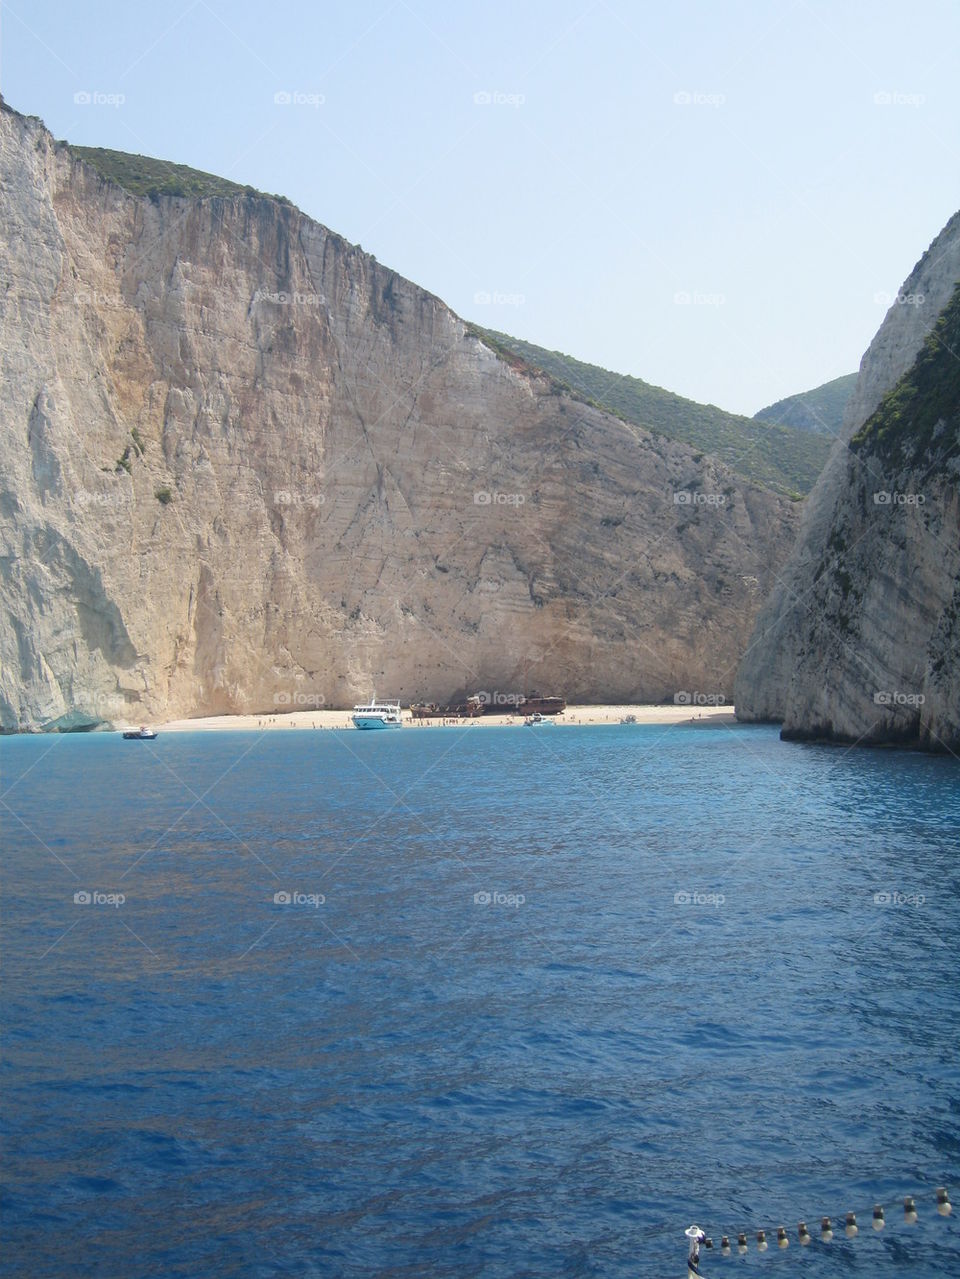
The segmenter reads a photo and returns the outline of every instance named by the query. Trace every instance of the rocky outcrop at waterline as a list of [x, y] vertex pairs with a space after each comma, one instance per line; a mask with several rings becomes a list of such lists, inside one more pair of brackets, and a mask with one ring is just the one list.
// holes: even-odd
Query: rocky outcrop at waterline
[[441, 302], [281, 200], [239, 190], [202, 198], [176, 195], [176, 181], [137, 194], [108, 179], [33, 121], [4, 108], [0, 115], [0, 249], [5, 287], [0, 297], [0, 722], [6, 731], [350, 703], [371, 693], [447, 703], [468, 691], [511, 693], [538, 688], [580, 700], [659, 700], [681, 689], [727, 695], [760, 602], [794, 539], [797, 507], [697, 451], [614, 418], [490, 348]]

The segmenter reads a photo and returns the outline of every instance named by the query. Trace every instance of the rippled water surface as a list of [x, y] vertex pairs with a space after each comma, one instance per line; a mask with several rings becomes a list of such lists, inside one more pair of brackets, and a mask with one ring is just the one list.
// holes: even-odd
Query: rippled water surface
[[[4, 886], [2, 1274], [22, 1276], [680, 1276], [689, 1221], [717, 1233], [866, 1210], [859, 1239], [711, 1261], [707, 1275], [960, 1275], [960, 1232], [931, 1210], [933, 1187], [958, 1178], [960, 1107], [958, 1011], [960, 770], [953, 759], [782, 744], [768, 728], [556, 727], [188, 734], [124, 744], [115, 734], [2, 741]], [[912, 1230], [893, 1211], [882, 1235], [869, 1230], [869, 1207], [910, 1191], [928, 1196]]]

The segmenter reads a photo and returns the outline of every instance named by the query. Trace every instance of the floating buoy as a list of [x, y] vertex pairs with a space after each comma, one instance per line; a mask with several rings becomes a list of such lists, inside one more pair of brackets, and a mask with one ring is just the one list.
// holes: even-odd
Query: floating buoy
[[914, 1199], [911, 1195], [904, 1198], [904, 1218], [906, 1224], [912, 1224], [916, 1223], [918, 1216]]
[[872, 1223], [874, 1231], [881, 1231], [884, 1227], [885, 1222], [884, 1217], [884, 1208], [880, 1205], [875, 1205], [873, 1209], [873, 1219]]
[[833, 1233], [829, 1217], [823, 1217], [821, 1223], [821, 1240], [826, 1243], [831, 1241], [833, 1237]]
[[949, 1216], [952, 1211], [952, 1206], [950, 1202], [946, 1187], [939, 1187], [936, 1192], [937, 1198], [937, 1211], [942, 1216]]
[[801, 1245], [806, 1246], [810, 1244], [812, 1239], [805, 1222], [801, 1221], [798, 1226], [798, 1238]]
[[738, 1251], [741, 1255], [747, 1253], [747, 1237], [745, 1233], [742, 1232], [738, 1234]]
[[758, 1230], [756, 1235], [757, 1241], [758, 1251], [766, 1251], [768, 1246], [766, 1239], [766, 1235], [764, 1230]]
[[785, 1250], [789, 1245], [789, 1241], [786, 1230], [782, 1225], [778, 1230], [777, 1237], [778, 1247]]
[[721, 1239], [721, 1254], [726, 1257], [731, 1256], [731, 1249], [728, 1236], [724, 1235]]
[[858, 1235], [858, 1227], [856, 1221], [856, 1214], [849, 1211], [846, 1215], [845, 1232], [846, 1236], [851, 1239]]

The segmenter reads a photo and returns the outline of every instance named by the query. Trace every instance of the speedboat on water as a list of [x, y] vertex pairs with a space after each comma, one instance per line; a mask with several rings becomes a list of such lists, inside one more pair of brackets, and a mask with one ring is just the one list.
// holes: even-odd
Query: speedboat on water
[[402, 724], [400, 701], [380, 700], [372, 697], [369, 703], [355, 705], [351, 719], [357, 729], [377, 729], [400, 728]]
[[540, 725], [553, 726], [553, 721], [546, 718], [540, 712], [536, 712], [524, 720], [524, 726], [536, 726]]
[[132, 729], [124, 730], [122, 735], [125, 740], [152, 740], [156, 739], [158, 735], [157, 731], [146, 726], [141, 726], [137, 729]]

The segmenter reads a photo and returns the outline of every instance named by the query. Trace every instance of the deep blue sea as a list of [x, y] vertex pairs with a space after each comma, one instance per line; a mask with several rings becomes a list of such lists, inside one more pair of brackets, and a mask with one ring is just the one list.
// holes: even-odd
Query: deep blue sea
[[[935, 1215], [933, 1188], [947, 1182], [960, 1197], [960, 768], [953, 759], [780, 743], [774, 728], [638, 727], [470, 728], [371, 733], [296, 730], [163, 735], [152, 745], [99, 734], [0, 741], [3, 854], [3, 1276], [300, 1276], [684, 1276], [684, 1228], [694, 1220], [713, 1234], [785, 1224], [794, 1235], [788, 1251], [707, 1260], [707, 1276], [960, 1275], [960, 1222]], [[858, 1211], [860, 1238], [798, 1247], [796, 1222]], [[896, 1202], [916, 1193], [921, 1220], [906, 1228]], [[870, 1206], [888, 1205], [887, 1229], [870, 1230]]]

